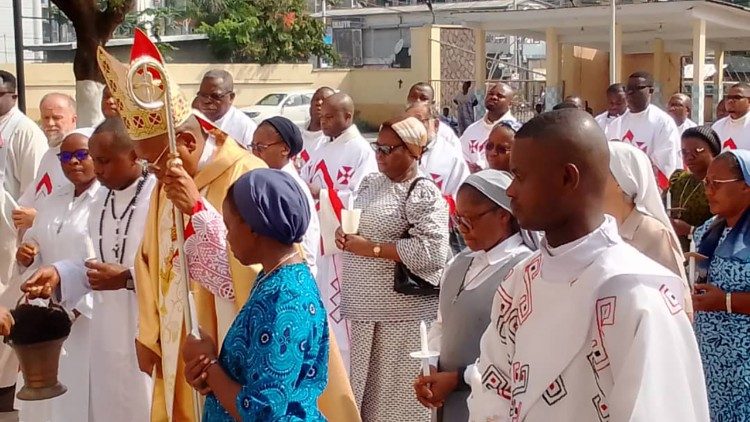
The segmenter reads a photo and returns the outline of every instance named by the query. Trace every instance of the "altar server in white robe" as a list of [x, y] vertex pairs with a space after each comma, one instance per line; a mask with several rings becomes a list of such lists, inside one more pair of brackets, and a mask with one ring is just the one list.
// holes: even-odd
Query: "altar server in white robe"
[[[47, 140], [49, 148], [42, 157], [34, 180], [24, 191], [18, 202], [20, 207], [13, 213], [14, 224], [20, 229], [28, 229], [33, 222], [37, 206], [36, 201], [50, 195], [57, 189], [70, 183], [62, 172], [57, 155], [60, 151], [60, 145], [65, 136], [76, 130], [77, 117], [75, 100], [67, 94], [57, 93], [45, 94], [40, 103], [41, 125]], [[92, 129], [83, 127], [83, 135], [90, 136]]]
[[317, 263], [320, 241], [320, 229], [317, 212], [315, 210], [315, 203], [307, 183], [303, 181], [293, 163], [293, 158], [299, 154], [303, 145], [302, 136], [298, 127], [286, 117], [276, 116], [263, 121], [255, 132], [253, 140], [250, 146], [252, 152], [266, 163], [270, 168], [284, 171], [292, 176], [306, 196], [310, 210], [309, 223], [301, 244], [305, 260], [315, 278], [317, 274]]
[[295, 165], [299, 171], [309, 161], [311, 156], [325, 141], [325, 136], [323, 133], [320, 121], [323, 101], [328, 97], [336, 93], [332, 88], [325, 86], [316, 90], [311, 100], [309, 112], [309, 119], [301, 129], [303, 144], [303, 148], [297, 156], [295, 161]]
[[646, 72], [635, 72], [629, 77], [626, 87], [628, 110], [620, 119], [620, 135], [618, 139], [636, 146], [648, 155], [652, 163], [657, 182], [661, 190], [667, 189], [669, 185], [669, 179], [674, 171], [682, 168], [681, 143], [680, 134], [674, 121], [670, 115], [651, 103], [654, 83], [652, 75]]
[[[78, 133], [72, 133], [66, 137], [60, 146], [59, 161], [65, 175], [71, 183], [61, 188], [49, 196], [39, 201], [36, 218], [31, 228], [25, 233], [23, 242], [17, 253], [18, 264], [28, 269], [67, 260], [84, 261], [95, 257], [94, 247], [89, 237], [88, 229], [89, 215], [93, 207], [99, 187], [94, 171], [93, 161], [89, 155], [88, 138]], [[67, 310], [73, 322], [70, 334], [63, 346], [63, 352], [60, 358], [58, 380], [69, 388], [65, 394], [49, 400], [30, 402], [19, 402], [20, 419], [24, 421], [83, 422], [89, 421], [90, 391], [90, 363], [92, 356], [90, 352], [90, 333], [93, 304], [93, 298], [90, 293], [74, 301], [61, 301], [61, 305]], [[18, 389], [23, 385], [23, 379], [19, 374]]]
[[207, 72], [203, 77], [194, 103], [195, 107], [211, 120], [214, 124], [247, 149], [251, 143], [253, 133], [257, 127], [256, 123], [248, 116], [236, 108], [233, 104], [236, 95], [233, 89], [233, 78], [230, 72], [220, 69], [214, 69]]
[[719, 135], [723, 150], [744, 149], [750, 149], [750, 84], [742, 82], [731, 86], [724, 98], [726, 111], [728, 115], [718, 120], [712, 125], [712, 129]]
[[607, 140], [619, 140], [620, 134], [620, 122], [619, 118], [627, 111], [627, 103], [625, 87], [622, 83], [616, 83], [609, 86], [606, 92], [607, 104], [607, 109], [603, 112], [594, 118], [604, 132]]
[[497, 122], [502, 120], [513, 121], [517, 120], [511, 114], [510, 106], [515, 95], [514, 90], [508, 85], [504, 83], [497, 83], [490, 86], [485, 97], [485, 107], [487, 110], [486, 114], [479, 120], [469, 126], [463, 133], [460, 140], [464, 157], [472, 173], [484, 169], [488, 167], [485, 156], [484, 150], [486, 142], [492, 129]]
[[522, 228], [547, 232], [541, 249], [513, 270], [496, 291], [489, 324], [480, 342], [480, 356], [471, 381], [472, 392], [469, 398], [470, 421], [648, 421], [673, 422], [709, 421], [709, 415], [701, 360], [692, 328], [683, 308], [681, 279], [623, 242], [613, 218], [602, 213], [608, 173], [609, 153], [604, 134], [591, 116], [581, 110], [565, 109], [536, 116], [517, 133], [510, 166], [516, 177], [507, 190], [513, 210]]
[[92, 421], [125, 422], [149, 421], [151, 386], [150, 377], [139, 370], [134, 346], [137, 318], [137, 299], [135, 293], [134, 262], [145, 228], [145, 221], [151, 193], [157, 180], [146, 173], [136, 158], [131, 139], [119, 117], [109, 117], [97, 128], [89, 142], [90, 151], [98, 181], [102, 184], [91, 207], [88, 222], [88, 230], [97, 258], [89, 263], [77, 258], [60, 261], [39, 269], [24, 285], [27, 290], [34, 286], [59, 286], [62, 303], [75, 303], [85, 295], [91, 293], [93, 301], [91, 322], [90, 399], [90, 415]]
[[321, 112], [321, 124], [324, 134], [328, 138], [318, 150], [313, 153], [309, 161], [302, 170], [301, 177], [309, 184], [313, 197], [319, 199], [318, 205], [321, 235], [320, 256], [317, 261], [318, 267], [317, 281], [329, 318], [329, 323], [335, 335], [346, 368], [349, 369], [349, 328], [340, 311], [341, 297], [341, 288], [340, 283], [342, 271], [341, 252], [335, 245], [335, 233], [340, 224], [341, 209], [352, 207], [355, 193], [364, 177], [368, 174], [378, 172], [375, 154], [353, 122], [354, 106], [352, 99], [346, 93], [336, 93], [324, 100]]

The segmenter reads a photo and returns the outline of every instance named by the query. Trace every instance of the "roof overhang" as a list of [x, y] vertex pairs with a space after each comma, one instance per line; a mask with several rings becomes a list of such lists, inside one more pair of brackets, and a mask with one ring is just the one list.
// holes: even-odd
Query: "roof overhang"
[[[750, 50], [750, 9], [717, 1], [661, 1], [659, 2], [628, 4], [617, 6], [616, 14], [618, 23], [622, 29], [622, 50], [624, 54], [653, 52], [654, 39], [663, 39], [665, 52], [683, 53], [692, 51], [693, 22], [702, 18], [706, 23], [706, 41], [708, 49], [719, 48], [729, 51]], [[607, 5], [535, 10], [513, 10], [484, 12], [462, 11], [462, 24], [468, 27], [522, 36], [545, 41], [547, 28], [555, 28], [559, 42], [609, 51], [609, 36], [611, 25], [611, 7]]]

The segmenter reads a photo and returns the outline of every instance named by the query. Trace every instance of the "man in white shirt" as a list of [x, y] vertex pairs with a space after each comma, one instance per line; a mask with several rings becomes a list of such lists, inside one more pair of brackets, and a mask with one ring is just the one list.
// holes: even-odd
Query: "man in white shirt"
[[651, 103], [651, 97], [654, 83], [652, 75], [646, 72], [634, 72], [629, 78], [626, 87], [626, 93], [628, 104], [628, 110], [621, 118], [620, 139], [637, 147], [648, 155], [654, 167], [654, 172], [660, 189], [665, 190], [669, 185], [669, 178], [675, 170], [682, 168], [681, 145], [680, 134], [674, 121], [668, 114]]
[[200, 111], [221, 129], [246, 149], [252, 141], [252, 135], [257, 126], [253, 120], [235, 107], [233, 105], [236, 94], [233, 90], [233, 76], [228, 72], [221, 69], [214, 69], [207, 72], [203, 77], [194, 103], [196, 107]]
[[27, 187], [18, 202], [20, 207], [12, 213], [15, 226], [19, 229], [28, 229], [32, 225], [36, 212], [36, 205], [37, 201], [52, 194], [57, 189], [70, 183], [63, 173], [57, 155], [60, 151], [60, 145], [65, 137], [77, 127], [76, 101], [71, 96], [62, 93], [51, 93], [45, 95], [40, 102], [40, 108], [42, 128], [47, 139], [49, 148], [44, 154], [40, 162], [34, 182]]
[[[12, 276], [15, 260], [15, 251], [17, 244], [17, 231], [13, 222], [12, 213], [18, 207], [17, 203], [23, 191], [33, 182], [41, 159], [47, 149], [47, 143], [44, 134], [36, 123], [23, 114], [16, 106], [17, 98], [17, 88], [16, 77], [5, 71], [0, 71], [0, 289], [6, 289]], [[13, 400], [15, 377], [11, 374], [0, 379], [0, 421], [7, 420], [3, 417], [13, 415]], [[4, 350], [0, 353], [13, 353], [8, 350]]]
[[596, 121], [605, 134], [607, 140], [619, 139], [620, 134], [620, 122], [619, 118], [627, 111], [627, 102], [625, 90], [625, 86], [620, 83], [616, 83], [609, 86], [606, 91], [607, 103], [607, 110], [595, 117]]
[[713, 124], [712, 128], [718, 134], [724, 150], [731, 149], [750, 149], [750, 84], [744, 83], [739, 83], [732, 86], [724, 97], [725, 105], [728, 116], [724, 117]]
[[507, 191], [516, 218], [523, 229], [544, 231], [546, 236], [540, 249], [504, 279], [495, 293], [490, 322], [480, 341], [480, 356], [471, 379], [472, 392], [468, 400], [471, 421], [626, 421], [694, 422], [710, 420], [701, 360], [691, 325], [683, 309], [681, 279], [635, 250], [619, 237], [615, 220], [602, 212], [609, 171], [609, 152], [603, 133], [591, 116], [578, 110], [558, 110], [535, 117], [518, 132], [511, 158], [511, 170], [516, 176]]
[[335, 245], [335, 232], [341, 225], [339, 217], [341, 209], [352, 207], [354, 196], [363, 178], [370, 173], [379, 172], [373, 150], [353, 123], [354, 103], [346, 93], [336, 93], [325, 99], [321, 111], [321, 126], [326, 140], [311, 156], [309, 161], [302, 169], [301, 176], [309, 185], [313, 197], [318, 199], [321, 236], [320, 255], [317, 261], [318, 267], [317, 281], [324, 304], [328, 312], [329, 322], [337, 341], [346, 368], [349, 369], [349, 330], [347, 321], [341, 316], [340, 309], [341, 251]]
[[[407, 97], [407, 108], [408, 108], [418, 103], [427, 103], [433, 108], [435, 108], [434, 90], [432, 86], [425, 82], [419, 82], [412, 86]], [[459, 139], [450, 125], [438, 118], [438, 123], [439, 123], [436, 136], [447, 142], [450, 145], [455, 148], [459, 155], [462, 153], [461, 144]], [[436, 114], [433, 109], [430, 114]]]
[[468, 165], [471, 173], [487, 168], [487, 164], [484, 152], [485, 145], [490, 132], [496, 122], [503, 120], [516, 121], [509, 110], [515, 94], [514, 90], [508, 85], [504, 83], [495, 83], [488, 88], [485, 100], [485, 108], [488, 110], [483, 118], [470, 125], [463, 133], [460, 139], [464, 158]]
[[687, 129], [698, 125], [689, 118], [692, 110], [692, 105], [691, 98], [685, 94], [681, 93], [676, 93], [670, 97], [667, 110], [668, 114], [673, 118], [680, 134], [680, 135]]
[[316, 90], [311, 100], [309, 113], [310, 119], [301, 131], [303, 142], [303, 147], [297, 157], [296, 164], [298, 171], [309, 161], [311, 156], [323, 143], [326, 140], [321, 127], [321, 112], [323, 101], [335, 93], [333, 89], [329, 87], [322, 87]]

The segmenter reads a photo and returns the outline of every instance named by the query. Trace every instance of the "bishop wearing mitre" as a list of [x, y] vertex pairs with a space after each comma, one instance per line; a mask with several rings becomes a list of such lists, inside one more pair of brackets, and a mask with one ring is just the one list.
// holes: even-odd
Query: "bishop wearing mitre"
[[[123, 65], [100, 47], [98, 53], [98, 63], [125, 125], [134, 142], [137, 156], [145, 161], [159, 183], [152, 195], [141, 247], [135, 263], [135, 281], [139, 312], [135, 344], [140, 369], [154, 376], [154, 390], [151, 414], [152, 421], [195, 421], [192, 389], [185, 379], [180, 350], [185, 338], [183, 292], [187, 283], [193, 293], [199, 326], [220, 345], [235, 316], [247, 299], [259, 269], [241, 265], [233, 255], [221, 233], [227, 232], [221, 220], [204, 216], [220, 212], [227, 190], [243, 173], [266, 165], [191, 107], [175, 81], [152, 67], [137, 66], [146, 57], [163, 64], [163, 59], [156, 47], [143, 32], [136, 30], [132, 49], [130, 66]], [[350, 421], [358, 418], [351, 391], [337, 347], [331, 341], [328, 386], [319, 400], [320, 408], [329, 421]], [[138, 105], [135, 96], [143, 103], [167, 99], [169, 93], [178, 157], [172, 157], [169, 151], [168, 120], [165, 107], [147, 109]], [[185, 223], [185, 248], [190, 280], [182, 279], [178, 256], [175, 213], [182, 213]], [[171, 158], [179, 158], [181, 165], [167, 165]], [[137, 68], [128, 81], [129, 67]]]

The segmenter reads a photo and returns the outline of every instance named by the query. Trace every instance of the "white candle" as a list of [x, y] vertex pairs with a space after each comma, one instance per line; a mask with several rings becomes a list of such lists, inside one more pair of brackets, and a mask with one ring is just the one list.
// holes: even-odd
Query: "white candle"
[[[429, 351], [426, 322], [422, 321], [420, 323], [420, 332], [421, 348], [422, 354], [426, 356], [429, 354]], [[429, 358], [423, 356], [422, 361], [422, 371], [424, 376], [430, 376]]]
[[[695, 267], [695, 258], [692, 254], [689, 259], [689, 277], [688, 281], [691, 288], [695, 284], [696, 280]], [[694, 239], [691, 236], [690, 243], [690, 252], [695, 253], [696, 251], [696, 247]]]

